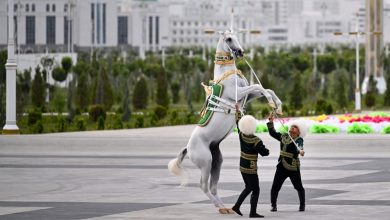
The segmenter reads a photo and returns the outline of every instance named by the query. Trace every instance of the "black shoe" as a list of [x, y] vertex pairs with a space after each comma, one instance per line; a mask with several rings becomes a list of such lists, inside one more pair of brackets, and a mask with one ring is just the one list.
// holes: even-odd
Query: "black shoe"
[[234, 206], [233, 205], [232, 209], [234, 212], [241, 216], [243, 215], [240, 211], [240, 209]]
[[250, 214], [249, 217], [252, 218], [264, 218], [264, 216], [256, 213], [252, 214]]
[[305, 210], [305, 205], [300, 205], [299, 207], [299, 211], [302, 212], [306, 211]]
[[271, 210], [269, 211], [273, 212], [276, 212], [277, 210], [277, 206], [275, 205], [271, 205]]

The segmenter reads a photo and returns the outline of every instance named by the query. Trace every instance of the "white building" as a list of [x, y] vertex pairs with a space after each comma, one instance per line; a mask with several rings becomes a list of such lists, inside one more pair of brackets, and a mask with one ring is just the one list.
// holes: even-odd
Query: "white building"
[[[356, 22], [358, 22], [360, 30], [364, 32], [365, 0], [216, 0], [212, 1], [204, 0], [191, 1], [187, 0], [14, 0], [15, 20], [17, 47], [21, 53], [67, 52], [82, 50], [91, 50], [95, 48], [121, 48], [132, 47], [139, 48], [143, 51], [148, 50], [156, 51], [169, 46], [191, 46], [214, 47], [219, 39], [216, 35], [212, 36], [203, 34], [204, 29], [227, 30], [230, 26], [230, 10], [234, 9], [234, 25], [235, 29], [261, 30], [260, 36], [246, 33], [239, 34], [240, 39], [244, 47], [256, 45], [270, 46], [274, 44], [281, 45], [296, 45], [322, 43], [352, 43], [353, 39], [348, 36], [336, 37], [332, 33], [354, 31]], [[7, 27], [6, 0], [0, 0], [0, 27]], [[384, 31], [390, 26], [390, 0], [384, 0]], [[0, 48], [5, 48], [7, 43], [7, 31], [0, 31]], [[384, 32], [384, 43], [390, 43], [390, 36], [389, 32]]]
[[[18, 50], [22, 53], [51, 52], [71, 52], [74, 47], [92, 47], [96, 46], [103, 47], [113, 47], [117, 45], [117, 5], [115, 1], [107, 0], [29, 0], [14, 0], [13, 9], [15, 13], [15, 36]], [[0, 27], [7, 27], [7, 0], [0, 0]], [[0, 45], [5, 48], [7, 41], [7, 32], [3, 30], [0, 34]]]

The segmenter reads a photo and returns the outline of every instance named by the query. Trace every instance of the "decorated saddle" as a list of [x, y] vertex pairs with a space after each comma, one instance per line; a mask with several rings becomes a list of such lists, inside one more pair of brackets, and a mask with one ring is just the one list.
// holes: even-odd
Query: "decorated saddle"
[[201, 118], [198, 123], [199, 126], [206, 126], [211, 118], [214, 112], [213, 109], [218, 107], [217, 106], [218, 100], [214, 97], [221, 97], [222, 95], [223, 89], [223, 85], [219, 84], [215, 84], [214, 82], [210, 82], [210, 86], [204, 86], [206, 92], [207, 98], [204, 105], [203, 106], [200, 114]]

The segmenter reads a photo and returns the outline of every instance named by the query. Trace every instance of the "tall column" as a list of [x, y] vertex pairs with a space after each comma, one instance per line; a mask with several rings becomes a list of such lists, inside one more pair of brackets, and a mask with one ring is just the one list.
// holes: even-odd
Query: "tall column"
[[14, 1], [12, 0], [8, 0], [8, 45], [7, 50], [8, 56], [6, 66], [6, 123], [3, 129], [3, 134], [19, 134], [19, 129], [16, 123], [16, 73], [17, 65], [15, 55], [14, 27], [14, 13], [13, 9]]
[[367, 91], [369, 79], [370, 76], [374, 76], [374, 80], [378, 83], [376, 85], [379, 93], [383, 94], [386, 89], [386, 82], [383, 75], [383, 63], [381, 60], [381, 55], [383, 47], [383, 0], [366, 0], [366, 35], [365, 68], [365, 75], [362, 87], [362, 92], [364, 95]]

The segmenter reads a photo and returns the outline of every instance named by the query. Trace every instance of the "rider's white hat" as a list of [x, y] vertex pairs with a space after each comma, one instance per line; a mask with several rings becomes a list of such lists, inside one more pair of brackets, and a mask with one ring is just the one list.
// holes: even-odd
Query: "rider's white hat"
[[239, 120], [238, 125], [239, 129], [243, 134], [247, 135], [251, 135], [255, 133], [256, 131], [257, 122], [255, 118], [253, 116], [249, 115], [245, 115]]
[[290, 121], [288, 124], [290, 129], [291, 126], [295, 126], [298, 128], [300, 135], [299, 133], [299, 137], [304, 138], [306, 135], [308, 131], [308, 127], [306, 125], [305, 121], [301, 119], [297, 119], [297, 120]]

